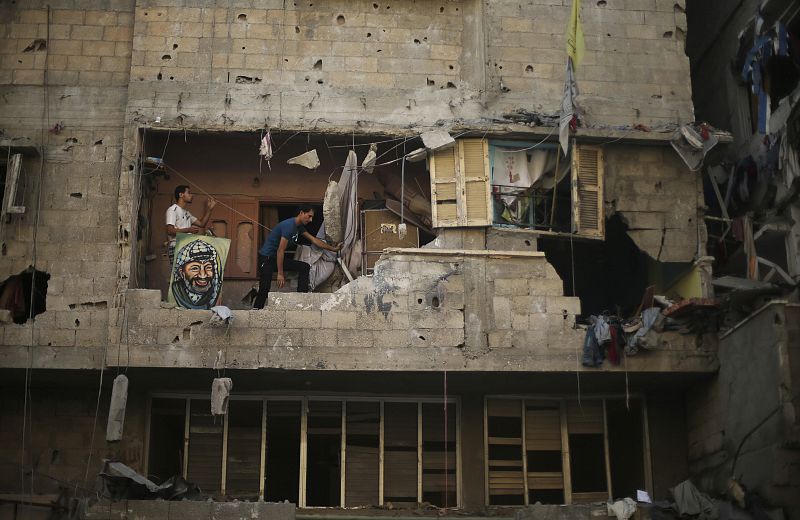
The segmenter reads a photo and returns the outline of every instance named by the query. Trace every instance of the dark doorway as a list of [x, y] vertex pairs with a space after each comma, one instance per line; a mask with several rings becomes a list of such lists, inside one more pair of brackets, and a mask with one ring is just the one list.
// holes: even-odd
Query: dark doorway
[[338, 401], [310, 401], [308, 405], [306, 506], [337, 507], [341, 505], [341, 445], [342, 403]]
[[186, 400], [182, 399], [153, 398], [151, 405], [151, 416], [149, 450], [148, 458], [149, 464], [147, 477], [159, 485], [172, 476], [182, 474]]
[[299, 494], [301, 419], [301, 401], [267, 401], [267, 457], [265, 481], [265, 501], [272, 502], [281, 502], [285, 500], [297, 505]]
[[614, 497], [635, 497], [638, 489], [646, 490], [643, 452], [644, 454], [643, 435], [642, 406], [641, 400], [630, 400], [630, 406], [628, 410], [623, 400], [607, 400], [607, 418], [612, 489]]

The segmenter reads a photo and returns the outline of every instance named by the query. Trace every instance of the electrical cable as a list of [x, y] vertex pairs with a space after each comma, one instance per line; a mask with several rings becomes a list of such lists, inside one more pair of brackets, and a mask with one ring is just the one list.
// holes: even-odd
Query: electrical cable
[[[47, 9], [46, 40], [43, 79], [43, 93], [44, 101], [43, 106], [40, 151], [39, 181], [37, 186], [36, 207], [36, 214], [32, 238], [32, 263], [29, 317], [31, 324], [31, 334], [28, 348], [25, 375], [25, 380], [21, 445], [21, 492], [25, 493], [25, 459], [26, 437], [26, 423], [32, 431], [32, 417], [30, 388], [31, 384], [33, 367], [33, 349], [35, 341], [35, 308], [37, 260], [38, 250], [37, 245], [40, 222], [42, 192], [44, 181], [45, 142], [47, 138], [50, 118], [49, 99], [49, 76], [48, 72], [50, 52], [50, 40], [51, 10], [48, 4]], [[29, 495], [33, 495], [33, 478], [31, 478], [29, 489]]]

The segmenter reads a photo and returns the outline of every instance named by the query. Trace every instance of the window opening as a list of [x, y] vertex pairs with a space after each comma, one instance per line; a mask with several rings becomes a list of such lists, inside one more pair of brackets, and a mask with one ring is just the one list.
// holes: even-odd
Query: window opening
[[190, 421], [187, 480], [196, 484], [203, 493], [211, 494], [221, 491], [222, 467], [223, 431], [223, 422], [221, 418], [215, 418], [211, 413], [210, 400], [198, 399], [192, 399], [190, 405]]
[[635, 496], [637, 489], [641, 489], [646, 481], [645, 476], [644, 458], [635, 455], [645, 451], [643, 434], [642, 430], [643, 420], [642, 400], [632, 399], [630, 403], [630, 409], [626, 408], [624, 400], [609, 400], [606, 403], [608, 428], [609, 451], [612, 487], [615, 497]]
[[606, 467], [603, 405], [602, 401], [584, 401], [580, 403], [575, 401], [567, 403], [567, 418], [569, 437], [570, 469], [573, 503], [584, 503], [608, 499], [608, 484], [606, 476]]
[[147, 447], [149, 472], [161, 481], [179, 473], [198, 486], [205, 496], [223, 495], [231, 499], [282, 501], [287, 500], [302, 507], [355, 507], [378, 506], [386, 502], [415, 504], [422, 501], [449, 507], [458, 507], [457, 457], [457, 401], [449, 401], [447, 416], [447, 435], [444, 434], [444, 404], [435, 400], [335, 398], [317, 397], [308, 400], [304, 411], [302, 398], [265, 398], [250, 396], [231, 399], [226, 419], [211, 417], [209, 400], [191, 397], [175, 398], [167, 395], [152, 398]]
[[292, 503], [298, 504], [300, 473], [301, 419], [301, 401], [282, 401], [268, 400], [267, 405], [267, 447], [264, 497], [266, 501], [279, 502], [286, 500]]
[[332, 507], [341, 505], [340, 495], [341, 473], [342, 403], [338, 401], [309, 401], [308, 408], [306, 506], [317, 506]]
[[401, 503], [417, 503], [418, 457], [418, 404], [412, 403], [386, 402], [384, 406], [384, 502]]
[[580, 402], [557, 399], [521, 399], [494, 397], [486, 400], [485, 419], [487, 505], [525, 505], [539, 502], [545, 504], [588, 503], [607, 500], [614, 490], [614, 496], [632, 496], [636, 490], [649, 486], [649, 464], [647, 460], [645, 412], [642, 399], [632, 399], [629, 411], [623, 399], [585, 399]]
[[[650, 283], [651, 276], [650, 265], [659, 263], [648, 260], [648, 256], [640, 250], [626, 232], [628, 228], [617, 214], [608, 220], [606, 227], [606, 236], [604, 241], [578, 240], [570, 241], [555, 237], [540, 237], [537, 243], [539, 250], [545, 253], [548, 262], [552, 264], [564, 283], [564, 295], [578, 295], [581, 302], [582, 315], [587, 316], [604, 312], [619, 313], [624, 317], [633, 314], [641, 302], [642, 295]], [[573, 274], [575, 285], [573, 288]]]
[[185, 399], [153, 398], [151, 402], [151, 415], [148, 456], [148, 478], [159, 485], [174, 475], [181, 475], [183, 471], [185, 415], [186, 409]]
[[523, 142], [492, 140], [489, 147], [489, 158], [492, 182], [493, 224], [496, 225], [567, 233], [571, 232], [571, 220], [572, 194], [568, 178], [571, 167], [571, 155], [565, 158], [561, 153], [558, 145]]
[[489, 400], [487, 404], [488, 464], [489, 476], [489, 500], [492, 505], [524, 505], [525, 488], [524, 490], [521, 404], [516, 400]]
[[[270, 231], [281, 220], [295, 216], [298, 205], [308, 203], [315, 206], [315, 217], [308, 229], [315, 236], [323, 219], [322, 204], [329, 180], [338, 181], [347, 158], [354, 145], [359, 165], [363, 162], [370, 150], [370, 143], [377, 142], [377, 155], [388, 154], [394, 157], [394, 149], [401, 140], [378, 136], [349, 136], [284, 132], [272, 132], [275, 155], [269, 168], [258, 154], [261, 132], [218, 132], [181, 133], [179, 138], [164, 130], [143, 129], [137, 174], [141, 184], [136, 244], [132, 254], [136, 271], [130, 283], [139, 287], [158, 289], [166, 296], [171, 268], [168, 258], [165, 213], [173, 203], [174, 187], [188, 184], [194, 196], [187, 208], [195, 217], [202, 218], [208, 196], [213, 196], [217, 203], [210, 216], [208, 227], [214, 234], [232, 240], [225, 270], [221, 304], [234, 309], [250, 309], [249, 295], [258, 281], [257, 253]], [[364, 208], [387, 208], [394, 216], [402, 212], [409, 229], [405, 242], [417, 244], [408, 237], [415, 236], [414, 226], [429, 229], [431, 222], [430, 183], [424, 162], [406, 164], [404, 184], [401, 180], [401, 162], [389, 163], [358, 175], [356, 212]], [[286, 164], [286, 160], [313, 149], [317, 151], [321, 164], [314, 173], [299, 166]], [[336, 289], [349, 281], [337, 268], [326, 282], [316, 281], [318, 290]], [[356, 220], [355, 248], [361, 242], [361, 251], [366, 251], [360, 216]], [[423, 232], [419, 243], [423, 244], [435, 237]], [[398, 237], [399, 226], [395, 226], [394, 237]], [[393, 223], [393, 217], [383, 220]], [[295, 288], [293, 279], [289, 286]]]
[[528, 494], [528, 502], [532, 504], [538, 502], [545, 504], [563, 504], [565, 500], [564, 493], [564, 483], [562, 459], [561, 424], [561, 412], [559, 402], [549, 402], [525, 401], [525, 448]]
[[227, 421], [228, 421], [226, 474], [226, 494], [236, 498], [254, 500], [258, 499], [260, 488], [259, 483], [261, 467], [261, 456], [254, 456], [260, 453], [262, 440], [262, 411], [263, 403], [259, 400], [234, 400], [229, 402]]
[[456, 469], [456, 419], [454, 409], [449, 409], [446, 417], [444, 413], [444, 407], [442, 403], [423, 403], [422, 408], [422, 424], [423, 428], [422, 449], [423, 470], [422, 475], [422, 496], [423, 500], [439, 507], [453, 507], [457, 506]]
[[345, 468], [346, 482], [345, 507], [379, 505], [380, 440], [380, 402], [369, 402], [349, 401], [346, 405], [346, 463]]

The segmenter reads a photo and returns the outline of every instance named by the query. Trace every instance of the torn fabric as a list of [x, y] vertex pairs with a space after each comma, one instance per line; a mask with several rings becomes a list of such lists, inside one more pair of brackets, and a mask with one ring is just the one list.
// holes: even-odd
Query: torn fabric
[[271, 166], [270, 162], [273, 155], [272, 145], [271, 138], [271, 131], [267, 130], [266, 134], [262, 137], [259, 154], [267, 161], [268, 166], [271, 171]]
[[578, 95], [578, 90], [575, 77], [572, 59], [570, 57], [567, 64], [565, 81], [561, 107], [561, 114], [559, 124], [559, 142], [565, 156], [568, 154], [569, 146], [569, 135], [570, 127], [574, 125], [574, 121], [576, 118], [576, 112], [575, 99]]

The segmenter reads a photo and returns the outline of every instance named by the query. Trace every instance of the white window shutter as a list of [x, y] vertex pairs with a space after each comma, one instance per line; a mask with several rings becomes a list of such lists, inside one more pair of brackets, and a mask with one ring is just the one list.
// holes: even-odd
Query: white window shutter
[[604, 235], [604, 209], [603, 192], [604, 170], [604, 155], [601, 147], [577, 144], [573, 144], [572, 184], [574, 232], [578, 235], [593, 238], [603, 239]]

